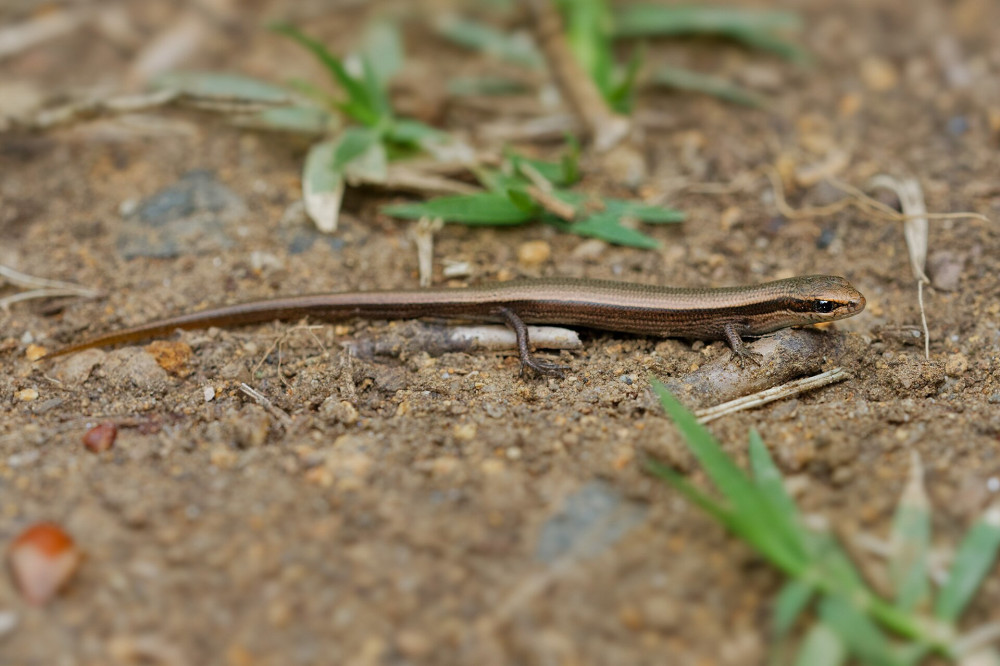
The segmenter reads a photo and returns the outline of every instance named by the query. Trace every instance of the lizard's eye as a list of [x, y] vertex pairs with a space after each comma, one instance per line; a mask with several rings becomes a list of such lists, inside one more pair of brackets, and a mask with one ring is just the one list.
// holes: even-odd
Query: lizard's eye
[[813, 306], [815, 311], [819, 313], [829, 313], [833, 312], [836, 306], [834, 302], [827, 300], [815, 300]]

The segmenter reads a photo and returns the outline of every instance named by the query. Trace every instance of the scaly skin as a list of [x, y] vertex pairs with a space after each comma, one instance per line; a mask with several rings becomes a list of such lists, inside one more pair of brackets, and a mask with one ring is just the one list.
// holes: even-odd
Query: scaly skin
[[727, 340], [738, 362], [755, 361], [757, 356], [745, 348], [742, 339], [757, 337], [785, 328], [846, 318], [864, 310], [865, 298], [842, 277], [816, 275], [795, 277], [756, 285], [718, 288], [679, 288], [599, 280], [554, 278], [489, 284], [464, 288], [349, 292], [286, 297], [220, 307], [160, 320], [110, 332], [56, 351], [48, 357], [60, 356], [89, 348], [144, 340], [169, 334], [175, 330], [233, 326], [312, 317], [327, 320], [364, 319], [457, 318], [508, 323], [517, 333], [522, 363], [544, 374], [558, 374], [560, 368], [533, 358], [528, 351], [526, 323], [572, 325], [617, 332], [708, 340]]

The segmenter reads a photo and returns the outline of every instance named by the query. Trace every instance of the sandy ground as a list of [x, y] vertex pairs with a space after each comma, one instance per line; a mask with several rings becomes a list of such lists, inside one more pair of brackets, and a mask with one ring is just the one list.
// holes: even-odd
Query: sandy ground
[[[214, 115], [153, 111], [80, 123], [41, 134], [0, 134], [0, 263], [30, 273], [99, 288], [103, 298], [23, 302], [0, 314], [0, 545], [40, 519], [56, 521], [74, 536], [87, 558], [67, 590], [43, 609], [26, 606], [7, 575], [0, 576], [0, 664], [755, 664], [765, 659], [769, 611], [782, 577], [640, 468], [641, 458], [653, 454], [702, 479], [648, 388], [648, 377], [675, 378], [727, 352], [723, 346], [585, 332], [583, 348], [558, 357], [572, 367], [566, 379], [519, 378], [516, 356], [506, 353], [351, 355], [344, 347], [405, 333], [407, 323], [279, 324], [181, 334], [194, 353], [168, 372], [141, 346], [91, 352], [53, 363], [32, 363], [25, 354], [32, 343], [52, 348], [90, 333], [216, 303], [305, 292], [416, 286], [417, 260], [408, 225], [377, 213], [398, 195], [351, 191], [337, 235], [323, 238], [294, 210], [305, 143], [230, 128]], [[988, 0], [843, 2], [795, 2], [817, 63], [805, 69], [721, 43], [681, 41], [651, 47], [648, 58], [715, 72], [752, 85], [775, 100], [769, 110], [750, 110], [691, 94], [649, 93], [638, 104], [664, 121], [641, 144], [651, 170], [645, 195], [664, 192], [690, 216], [686, 225], [649, 229], [664, 247], [656, 252], [605, 246], [536, 226], [498, 231], [447, 226], [435, 238], [436, 282], [444, 260], [468, 261], [476, 283], [507, 276], [564, 275], [690, 285], [742, 284], [805, 273], [844, 274], [867, 295], [866, 313], [835, 326], [844, 354], [826, 361], [854, 374], [848, 382], [715, 422], [711, 431], [743, 462], [747, 429], [758, 427], [806, 512], [827, 517], [841, 532], [885, 536], [914, 451], [925, 461], [937, 542], [950, 545], [995, 497], [1000, 458], [1000, 226], [976, 220], [932, 221], [927, 304], [931, 359], [909, 332], [921, 321], [901, 228], [851, 211], [800, 219], [781, 217], [764, 180], [719, 194], [676, 189], [678, 183], [730, 183], [766, 164], [816, 165], [837, 150], [848, 158], [838, 178], [861, 187], [876, 172], [918, 178], [931, 211], [975, 211], [1000, 221], [1000, 47], [995, 39], [1000, 7]], [[202, 32], [184, 68], [240, 71], [276, 81], [323, 76], [305, 54], [259, 27], [270, 17], [290, 17], [343, 52], [376, 10], [408, 14], [409, 102], [442, 127], [470, 131], [534, 100], [529, 96], [474, 107], [437, 96], [441, 81], [497, 66], [439, 42], [407, 3], [348, 3], [336, 10], [255, 1]], [[91, 24], [0, 61], [0, 82], [24, 96], [127, 89], [139, 77], [137, 58], [153, 39], [189, 19], [170, 3], [119, 4], [132, 25], [115, 44]], [[108, 419], [120, 427], [114, 449], [95, 456], [80, 441], [90, 425]], [[992, 572], [969, 621], [1000, 620], [1000, 577]], [[187, 228], [164, 230], [150, 202], [190, 204]], [[788, 193], [794, 206], [828, 204], [840, 193], [821, 184]], [[518, 247], [541, 239], [553, 252], [540, 266], [518, 263]], [[274, 403], [268, 411], [237, 390], [245, 381]], [[605, 176], [591, 173], [586, 186], [615, 192]], [[7, 19], [31, 17], [24, 2]]]

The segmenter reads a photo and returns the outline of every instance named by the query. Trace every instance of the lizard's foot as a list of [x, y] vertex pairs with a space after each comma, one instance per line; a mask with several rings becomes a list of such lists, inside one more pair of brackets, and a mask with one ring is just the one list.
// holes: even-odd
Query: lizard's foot
[[729, 362], [735, 364], [742, 369], [746, 369], [750, 365], [761, 367], [763, 359], [763, 355], [757, 352], [752, 351], [742, 346], [740, 349], [731, 351]]
[[528, 367], [540, 375], [545, 376], [553, 376], [562, 378], [569, 367], [541, 359], [531, 355], [521, 358], [521, 374], [524, 375], [524, 368]]

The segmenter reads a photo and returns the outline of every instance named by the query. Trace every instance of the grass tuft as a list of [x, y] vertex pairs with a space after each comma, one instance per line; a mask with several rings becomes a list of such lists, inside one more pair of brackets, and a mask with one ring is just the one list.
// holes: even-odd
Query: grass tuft
[[720, 496], [717, 500], [668, 467], [652, 461], [647, 464], [648, 471], [666, 481], [789, 577], [774, 605], [773, 620], [776, 654], [783, 654], [790, 633], [810, 608], [816, 613], [812, 626], [806, 630], [792, 664], [843, 664], [849, 659], [871, 666], [910, 666], [933, 653], [955, 662], [965, 657], [966, 645], [982, 646], [975, 638], [1000, 634], [992, 623], [961, 636], [956, 623], [996, 561], [1000, 545], [1000, 507], [992, 507], [973, 525], [959, 547], [947, 579], [933, 601], [927, 561], [930, 539], [930, 506], [923, 488], [918, 457], [914, 459], [914, 471], [901, 500], [893, 523], [890, 568], [894, 600], [882, 599], [859, 575], [844, 548], [828, 533], [807, 529], [761, 436], [752, 429], [749, 440], [750, 475], [742, 470], [703, 426], [655, 379], [651, 386]]

